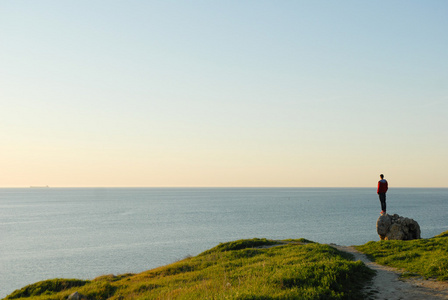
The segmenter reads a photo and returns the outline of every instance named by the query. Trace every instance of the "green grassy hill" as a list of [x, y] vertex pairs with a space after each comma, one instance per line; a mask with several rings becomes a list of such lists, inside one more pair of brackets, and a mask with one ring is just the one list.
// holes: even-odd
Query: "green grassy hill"
[[[362, 288], [375, 273], [359, 261], [354, 262], [351, 255], [340, 251], [328, 245], [323, 245], [302, 239], [278, 241], [262, 239], [249, 239], [223, 243], [194, 257], [190, 257], [175, 263], [137, 274], [110, 275], [102, 276], [90, 281], [71, 279], [53, 279], [32, 284], [14, 292], [4, 299], [65, 299], [76, 291], [86, 299], [237, 299], [241, 300], [258, 299], [363, 299]], [[369, 242], [356, 248], [378, 263], [403, 269], [405, 274], [448, 280], [448, 231], [433, 238], [408, 241], [387, 241]]]
[[250, 239], [221, 244], [194, 257], [187, 258], [178, 262], [138, 274], [131, 274], [102, 276], [91, 281], [56, 279], [39, 282], [12, 293], [5, 299], [65, 299], [76, 290], [86, 299], [259, 299], [362, 299], [361, 289], [364, 283], [373, 276], [373, 271], [369, 269], [361, 262], [354, 262], [349, 254], [341, 252], [332, 247], [303, 240], [274, 241], [263, 239]]

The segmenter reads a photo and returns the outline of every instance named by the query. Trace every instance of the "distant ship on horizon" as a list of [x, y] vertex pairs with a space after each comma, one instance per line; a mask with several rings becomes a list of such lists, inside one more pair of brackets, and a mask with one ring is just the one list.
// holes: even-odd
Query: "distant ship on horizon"
[[30, 186], [30, 188], [49, 188], [49, 186], [47, 185], [45, 186]]

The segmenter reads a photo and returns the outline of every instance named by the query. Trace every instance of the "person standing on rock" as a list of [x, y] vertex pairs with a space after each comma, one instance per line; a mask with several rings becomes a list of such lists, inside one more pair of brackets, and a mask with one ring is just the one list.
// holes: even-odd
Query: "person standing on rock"
[[388, 189], [388, 182], [384, 179], [384, 175], [382, 174], [380, 174], [380, 176], [381, 180], [379, 181], [378, 182], [377, 194], [379, 195], [379, 199], [381, 203], [381, 210], [382, 208], [381, 214], [385, 214], [386, 212], [386, 193]]

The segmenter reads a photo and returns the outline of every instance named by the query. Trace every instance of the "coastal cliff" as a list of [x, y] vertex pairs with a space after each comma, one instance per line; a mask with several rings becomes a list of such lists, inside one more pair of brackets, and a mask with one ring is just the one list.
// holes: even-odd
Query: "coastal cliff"
[[[319, 244], [303, 239], [275, 241], [264, 239], [252, 239], [230, 242], [221, 244], [194, 257], [189, 257], [175, 263], [137, 274], [107, 275], [91, 280], [54, 279], [35, 283], [14, 292], [4, 299], [169, 299], [203, 299], [207, 298], [244, 299], [362, 299], [366, 297], [364, 288], [375, 273], [362, 262], [353, 260], [353, 255], [328, 245]], [[448, 280], [448, 261], [446, 250], [448, 246], [448, 231], [433, 238], [404, 241], [393, 240], [389, 241], [369, 242], [356, 248], [378, 263], [401, 268], [406, 272], [444, 281]]]

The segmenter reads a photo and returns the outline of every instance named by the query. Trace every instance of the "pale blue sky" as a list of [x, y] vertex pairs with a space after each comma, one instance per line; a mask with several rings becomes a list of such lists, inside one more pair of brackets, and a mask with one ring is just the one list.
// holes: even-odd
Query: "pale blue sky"
[[101, 1], [27, 1], [7, 0], [0, 2], [0, 139], [2, 143], [0, 150], [0, 186], [9, 187], [36, 185], [67, 186], [375, 186], [381, 172], [392, 186], [448, 186], [448, 55], [448, 1]]

